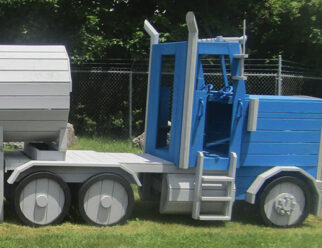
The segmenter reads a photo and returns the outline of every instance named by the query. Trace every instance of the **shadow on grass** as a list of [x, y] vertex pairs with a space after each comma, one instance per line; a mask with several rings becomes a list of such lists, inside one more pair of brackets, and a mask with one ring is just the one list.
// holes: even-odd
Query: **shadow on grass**
[[[131, 220], [135, 219], [144, 220], [167, 224], [171, 223], [176, 224], [183, 224], [183, 225], [208, 227], [224, 226], [226, 222], [220, 221], [197, 221], [192, 219], [191, 215], [165, 214], [159, 214], [159, 202], [151, 202], [135, 201], [135, 208], [130, 219]], [[243, 201], [236, 201], [234, 205], [232, 221], [237, 222], [244, 224], [263, 225], [261, 220], [258, 214], [256, 207], [247, 203]]]
[[[221, 227], [225, 226], [225, 222], [221, 221], [197, 221], [192, 219], [191, 215], [163, 214], [159, 214], [159, 202], [145, 202], [136, 200], [134, 209], [132, 214], [129, 220], [135, 220], [150, 221], [155, 222], [161, 224], [177, 224], [198, 227]], [[232, 221], [237, 222], [241, 224], [263, 225], [257, 211], [256, 207], [247, 203], [243, 201], [236, 201], [234, 205], [233, 212]], [[12, 224], [24, 225], [20, 220], [15, 212], [13, 204], [5, 201], [4, 210], [5, 222]], [[87, 225], [82, 219], [76, 207], [72, 206], [69, 212], [64, 221], [70, 222], [74, 224], [81, 225]]]
[[8, 223], [15, 224], [22, 224], [22, 223], [18, 217], [15, 211], [14, 204], [11, 203], [7, 201], [5, 201], [4, 204], [4, 221]]
[[[4, 208], [4, 219], [6, 223], [14, 224], [19, 225], [25, 225], [19, 218], [15, 210], [14, 204], [9, 202], [5, 201]], [[64, 222], [70, 222], [74, 224], [85, 224], [85, 222], [84, 222], [79, 214], [78, 210], [73, 206], [71, 206], [70, 210], [66, 217], [65, 216]]]
[[238, 222], [241, 224], [243, 224], [264, 225], [259, 214], [259, 212], [257, 206], [255, 205], [250, 204], [244, 201], [235, 201], [233, 209], [232, 220], [233, 221]]

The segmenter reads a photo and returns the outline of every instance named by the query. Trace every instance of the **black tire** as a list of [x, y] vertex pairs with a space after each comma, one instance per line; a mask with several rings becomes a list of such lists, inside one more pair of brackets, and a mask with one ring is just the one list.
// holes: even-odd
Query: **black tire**
[[[301, 180], [295, 177], [289, 176], [284, 176], [276, 179], [271, 182], [265, 186], [264, 190], [261, 192], [259, 200], [259, 208], [260, 214], [265, 224], [269, 226], [282, 227], [282, 228], [289, 227], [293, 227], [301, 225], [308, 215], [310, 210], [311, 203], [311, 199], [309, 189], [307, 185]], [[294, 208], [300, 209], [299, 213], [293, 212], [291, 210], [291, 214], [287, 214], [287, 215], [279, 213], [276, 209], [271, 208], [268, 201], [270, 197], [275, 195], [280, 196], [285, 193], [290, 194], [288, 190], [284, 190], [288, 192], [283, 192], [284, 189], [279, 189], [281, 190], [276, 192], [277, 186], [281, 188], [282, 184], [292, 186], [293, 184], [293, 190], [298, 193], [291, 193], [294, 197], [296, 204]], [[296, 194], [303, 195], [304, 199], [304, 204], [296, 202]], [[291, 221], [291, 215], [295, 219]], [[269, 211], [271, 211], [270, 217], [269, 215]], [[280, 216], [280, 218], [276, 218], [276, 216]], [[305, 205], [300, 207], [300, 204]], [[276, 201], [274, 201], [274, 202], [276, 206]], [[265, 203], [266, 204], [266, 211], [265, 208]], [[282, 220], [283, 217], [286, 220]], [[275, 189], [275, 192], [272, 191]]]
[[[49, 172], [37, 172], [27, 176], [23, 179], [20, 181], [15, 190], [15, 197], [14, 202], [15, 210], [18, 216], [21, 220], [24, 223], [30, 226], [36, 227], [43, 226], [52, 225], [61, 223], [68, 212], [70, 207], [71, 201], [71, 195], [70, 190], [68, 186], [64, 181], [63, 179], [53, 173]], [[61, 212], [56, 218], [51, 221], [47, 223], [43, 224], [36, 223], [26, 217], [20, 207], [20, 196], [23, 190], [28, 184], [34, 180], [41, 179], [45, 179], [43, 178], [52, 180], [55, 182], [61, 187], [64, 194], [65, 199], [64, 200], [64, 204]]]
[[[81, 187], [79, 191], [79, 196], [78, 205], [80, 214], [86, 223], [97, 226], [111, 226], [115, 225], [124, 224], [133, 211], [134, 205], [134, 195], [131, 186], [127, 180], [120, 176], [115, 174], [103, 173], [105, 174], [99, 174], [92, 177], [87, 180]], [[104, 224], [97, 221], [92, 220], [87, 214], [85, 209], [84, 208], [84, 203], [87, 191], [96, 183], [103, 180], [107, 180], [115, 182], [121, 185], [127, 195], [127, 206], [123, 216], [117, 221], [112, 223], [108, 223]], [[113, 197], [113, 192], [112, 195]]]

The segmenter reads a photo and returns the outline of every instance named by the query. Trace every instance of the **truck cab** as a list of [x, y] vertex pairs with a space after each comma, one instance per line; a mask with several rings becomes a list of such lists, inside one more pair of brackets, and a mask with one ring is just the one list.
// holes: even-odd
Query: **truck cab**
[[[178, 185], [177, 194], [178, 200], [188, 189], [195, 193], [188, 211], [192, 211], [194, 219], [217, 220], [230, 219], [232, 202], [236, 200], [245, 200], [251, 203], [260, 202], [263, 218], [269, 225], [290, 226], [299, 224], [309, 212], [318, 214], [321, 203], [320, 185], [322, 156], [321, 148], [322, 100], [310, 97], [251, 95], [247, 94], [245, 84], [247, 78], [244, 74], [244, 60], [249, 56], [245, 53], [246, 33], [241, 37], [219, 37], [208, 39], [199, 39], [197, 26], [193, 15], [188, 13], [187, 18], [190, 39], [186, 42], [158, 43], [152, 45], [150, 71], [150, 81], [146, 125], [146, 152], [170, 161], [181, 170], [195, 169], [196, 175], [193, 180], [187, 176], [186, 180], [188, 186], [181, 190], [179, 179], [172, 175], [163, 180], [164, 188], [169, 188], [167, 197], [174, 193], [173, 186]], [[205, 82], [205, 61], [220, 63], [222, 82]], [[211, 191], [210, 182], [221, 184], [224, 192]], [[176, 208], [182, 207], [180, 202], [176, 207], [172, 198], [172, 205], [164, 212], [176, 212]], [[218, 214], [213, 211], [219, 204], [224, 211]], [[276, 193], [276, 188], [282, 184], [286, 189]], [[220, 176], [230, 176], [232, 183], [228, 183], [229, 179]], [[221, 83], [220, 89], [214, 87]], [[180, 174], [180, 180], [186, 181]], [[208, 196], [204, 197], [202, 191]], [[297, 190], [295, 194], [290, 193]], [[201, 206], [206, 206], [201, 210]], [[199, 214], [204, 212], [209, 214]]]

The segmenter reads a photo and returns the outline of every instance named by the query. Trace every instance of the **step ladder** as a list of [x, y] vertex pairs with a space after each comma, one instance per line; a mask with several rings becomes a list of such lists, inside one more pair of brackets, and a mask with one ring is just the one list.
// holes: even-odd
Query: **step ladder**
[[[235, 177], [236, 169], [237, 157], [236, 153], [231, 153], [229, 167], [227, 171], [227, 175], [204, 174], [203, 165], [204, 156], [202, 152], [198, 152], [198, 158], [196, 172], [195, 181], [195, 185], [193, 203], [192, 214], [192, 218], [198, 220], [222, 220], [231, 220], [232, 209], [235, 198]], [[201, 205], [206, 202], [219, 202], [224, 204], [223, 214], [201, 214]], [[203, 190], [218, 187], [219, 184], [226, 184], [226, 196], [206, 196], [203, 194]]]

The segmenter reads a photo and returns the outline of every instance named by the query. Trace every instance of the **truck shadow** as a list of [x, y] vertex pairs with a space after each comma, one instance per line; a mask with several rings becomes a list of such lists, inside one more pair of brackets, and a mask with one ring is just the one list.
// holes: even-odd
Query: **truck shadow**
[[[225, 226], [226, 222], [220, 221], [197, 221], [192, 219], [191, 215], [165, 214], [159, 214], [159, 202], [150, 202], [136, 201], [134, 210], [129, 220], [136, 220], [134, 219], [143, 220], [153, 221], [155, 222], [167, 224], [171, 223], [176, 224], [182, 224], [191, 226], [214, 227], [219, 226], [217, 227]], [[245, 224], [263, 225], [257, 210], [255, 206], [242, 201], [236, 201], [234, 205], [232, 221], [237, 222], [241, 224]]]
[[8, 223], [15, 224], [22, 224], [22, 223], [18, 217], [15, 211], [14, 204], [11, 203], [5, 200], [4, 203], [4, 221]]
[[[222, 227], [226, 225], [226, 222], [220, 221], [197, 221], [192, 219], [191, 215], [163, 214], [159, 214], [159, 202], [146, 202], [137, 200], [135, 203], [135, 206], [131, 216], [129, 219], [131, 221], [136, 220], [153, 221], [162, 224], [178, 224], [196, 227]], [[249, 224], [258, 225], [263, 225], [260, 218], [257, 210], [254, 206], [242, 201], [236, 201], [234, 205], [232, 221], [237, 222], [243, 225]], [[5, 222], [12, 224], [23, 225], [16, 213], [13, 204], [5, 201], [4, 210]], [[69, 212], [64, 221], [70, 222], [74, 224], [85, 224], [78, 212], [76, 207], [73, 205]]]

